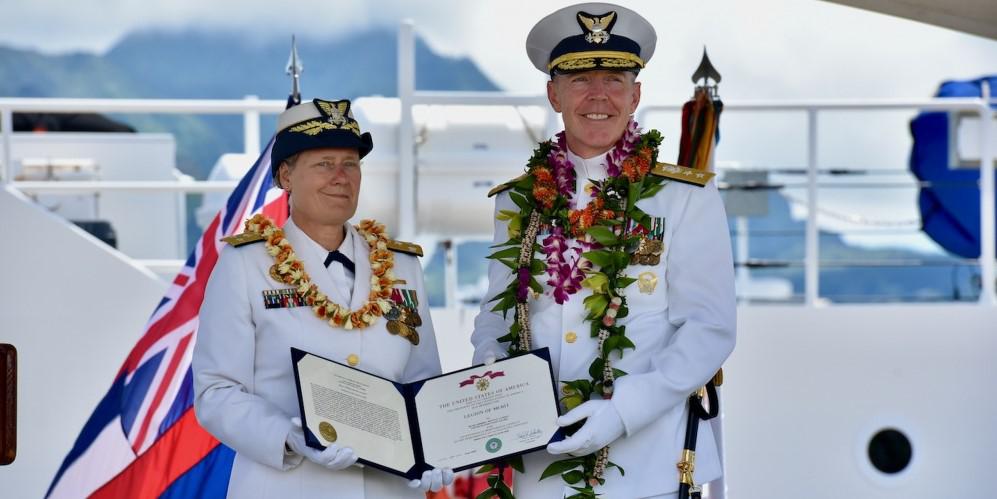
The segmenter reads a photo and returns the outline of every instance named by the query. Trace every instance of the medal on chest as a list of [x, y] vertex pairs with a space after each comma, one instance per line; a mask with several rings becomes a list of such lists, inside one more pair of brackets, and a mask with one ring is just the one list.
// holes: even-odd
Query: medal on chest
[[418, 298], [415, 290], [409, 290], [394, 288], [391, 295], [391, 308], [383, 315], [387, 321], [386, 328], [391, 334], [400, 336], [409, 341], [414, 345], [418, 345], [420, 340], [419, 335], [416, 329], [422, 325], [422, 319], [418, 312]]

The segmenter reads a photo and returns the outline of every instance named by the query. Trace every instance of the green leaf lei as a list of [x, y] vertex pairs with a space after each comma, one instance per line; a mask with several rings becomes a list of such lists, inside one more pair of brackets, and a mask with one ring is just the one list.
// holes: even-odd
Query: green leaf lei
[[[591, 264], [581, 285], [593, 291], [584, 301], [591, 337], [598, 338], [601, 354], [594, 359], [589, 367], [590, 378], [563, 382], [561, 403], [565, 412], [594, 397], [610, 398], [615, 379], [627, 373], [611, 367], [610, 356], [615, 351], [621, 359], [627, 348], [636, 348], [616, 320], [628, 316], [627, 298], [624, 290], [636, 280], [624, 274], [642, 237], [626, 229], [635, 225], [650, 229], [651, 217], [636, 206], [637, 202], [655, 196], [667, 182], [664, 178], [646, 173], [656, 164], [661, 137], [659, 131], [651, 130], [641, 135], [632, 154], [623, 160], [623, 172], [594, 183], [597, 199], [601, 199], [602, 209], [611, 211], [613, 216], [599, 219], [591, 226], [580, 225], [571, 212], [568, 199], [560, 194], [540, 200], [533, 194], [545, 192], [535, 188], [544, 168], [550, 172], [549, 157], [554, 146], [552, 141], [541, 142], [527, 164], [526, 174], [512, 184], [509, 195], [520, 211], [502, 210], [497, 217], [507, 222], [509, 237], [490, 257], [512, 269], [513, 278], [507, 288], [492, 299], [496, 304], [491, 310], [505, 315], [512, 309], [516, 316], [507, 334], [497, 339], [508, 344], [508, 353], [513, 356], [528, 352], [532, 347], [527, 286], [532, 293], [539, 294], [543, 289], [535, 277], [546, 272], [546, 263], [534, 256], [544, 249], [536, 243], [540, 224], [562, 228], [568, 237], [583, 237], [587, 241], [597, 243], [596, 248], [581, 254]], [[622, 475], [624, 470], [608, 460], [609, 446], [592, 454], [555, 461], [543, 471], [541, 480], [558, 474], [576, 492], [568, 499], [597, 497], [594, 487], [605, 483], [603, 476], [606, 467], [617, 467]], [[477, 473], [488, 473], [497, 467], [500, 474], [487, 477], [489, 487], [476, 498], [514, 498], [509, 486], [503, 482], [502, 471], [506, 464], [523, 473], [522, 458], [518, 457], [502, 463], [482, 467]], [[567, 427], [567, 434], [573, 434], [584, 422]]]

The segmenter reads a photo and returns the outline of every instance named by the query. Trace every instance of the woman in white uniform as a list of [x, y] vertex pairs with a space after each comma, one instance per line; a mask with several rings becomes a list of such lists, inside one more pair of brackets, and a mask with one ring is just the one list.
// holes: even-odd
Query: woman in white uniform
[[[416, 245], [387, 240], [383, 226], [365, 221], [355, 227], [347, 223], [356, 213], [361, 179], [361, 159], [373, 149], [370, 133], [362, 133], [350, 110], [350, 102], [316, 100], [293, 106], [281, 114], [272, 155], [272, 172], [276, 184], [288, 192], [291, 215], [282, 229], [260, 215], [250, 220], [245, 233], [229, 238], [207, 285], [201, 310], [198, 337], [193, 356], [196, 413], [201, 426], [236, 451], [227, 496], [241, 498], [289, 498], [326, 497], [349, 498], [423, 497], [426, 490], [438, 490], [453, 479], [450, 470], [431, 470], [412, 482], [377, 470], [356, 465], [357, 457], [353, 450], [333, 443], [323, 451], [304, 444], [290, 353], [291, 346], [395, 381], [408, 382], [439, 374], [441, 368]], [[422, 324], [388, 328], [382, 311], [389, 306], [403, 307]]]

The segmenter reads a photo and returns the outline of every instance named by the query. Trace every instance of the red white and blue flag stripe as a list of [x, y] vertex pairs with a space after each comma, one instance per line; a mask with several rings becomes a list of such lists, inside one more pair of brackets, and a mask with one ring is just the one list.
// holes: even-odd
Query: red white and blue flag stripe
[[198, 326], [198, 315], [207, 282], [223, 244], [221, 238], [240, 232], [246, 219], [261, 211], [282, 226], [287, 217], [287, 198], [280, 189], [271, 189], [270, 163], [271, 140], [264, 152], [240, 182], [223, 207], [208, 226], [181, 270], [150, 318], [140, 338], [122, 365], [111, 386], [88, 420], [50, 485], [46, 497], [53, 499], [68, 498], [204, 498], [225, 497], [234, 453], [201, 428], [194, 415], [191, 357]]

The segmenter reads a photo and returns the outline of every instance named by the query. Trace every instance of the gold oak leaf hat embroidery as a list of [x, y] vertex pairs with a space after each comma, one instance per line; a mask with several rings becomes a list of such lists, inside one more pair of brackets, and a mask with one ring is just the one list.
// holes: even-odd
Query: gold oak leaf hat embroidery
[[634, 11], [610, 3], [582, 3], [560, 9], [540, 20], [529, 33], [526, 44], [527, 54], [534, 66], [541, 71], [550, 75], [579, 72], [599, 69], [637, 72], [645, 66], [653, 54], [656, 42], [656, 34], [650, 23]]
[[271, 156], [271, 171], [275, 185], [280, 186], [277, 174], [281, 162], [290, 156], [309, 149], [326, 148], [356, 148], [361, 159], [373, 149], [372, 138], [369, 132], [361, 133], [358, 121], [353, 117], [350, 100], [329, 101], [320, 99], [314, 99], [291, 107], [284, 111], [278, 118], [277, 134]]

